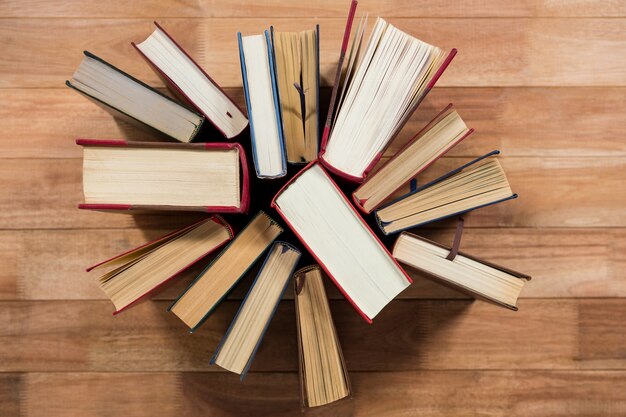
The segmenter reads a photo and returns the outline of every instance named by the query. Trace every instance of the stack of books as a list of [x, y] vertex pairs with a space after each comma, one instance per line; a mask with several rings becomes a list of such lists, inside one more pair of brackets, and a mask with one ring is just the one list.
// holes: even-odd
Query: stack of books
[[[159, 134], [165, 140], [146, 142], [115, 140], [77, 139], [83, 150], [83, 201], [78, 208], [131, 213], [202, 211], [211, 216], [88, 268], [102, 271], [97, 283], [115, 305], [115, 315], [154, 293], [194, 264], [205, 263], [206, 267], [167, 309], [194, 333], [250, 270], [259, 271], [210, 362], [245, 378], [283, 294], [293, 281], [303, 407], [316, 407], [351, 396], [352, 389], [324, 286], [326, 275], [365, 321], [369, 323], [413, 281], [400, 264], [420, 271], [440, 283], [513, 310], [524, 284], [530, 277], [459, 251], [463, 223], [460, 218], [454, 242], [449, 248], [407, 231], [431, 222], [515, 198], [495, 151], [462, 165], [435, 180], [418, 187], [415, 178], [474, 132], [450, 103], [383, 165], [378, 162], [457, 53], [429, 45], [377, 17], [368, 40], [363, 40], [369, 18], [364, 14], [354, 26], [357, 2], [351, 2], [326, 120], [320, 118], [320, 26], [299, 32], [282, 32], [272, 27], [260, 34], [237, 35], [247, 115], [159, 24], [145, 41], [132, 45], [161, 78], [177, 99], [163, 94], [88, 51], [67, 85], [118, 117]], [[256, 211], [238, 232], [221, 216], [243, 216], [251, 212], [249, 152], [260, 187], [286, 177], [290, 164], [300, 171], [285, 181], [268, 203], [283, 220], [279, 223], [264, 211]], [[378, 236], [400, 233], [390, 252]], [[285, 224], [297, 237], [297, 241], [279, 241]], [[303, 248], [315, 259], [316, 265], [300, 265]], [[381, 230], [373, 232], [364, 216], [372, 216]]]

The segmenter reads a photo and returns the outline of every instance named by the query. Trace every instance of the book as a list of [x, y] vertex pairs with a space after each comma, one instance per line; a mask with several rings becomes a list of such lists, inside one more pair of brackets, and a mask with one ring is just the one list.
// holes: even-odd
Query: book
[[88, 51], [84, 51], [84, 58], [70, 80], [66, 81], [67, 86], [77, 91], [106, 110], [114, 116], [120, 119], [140, 126], [144, 126], [168, 136], [181, 142], [191, 142], [196, 137], [204, 122], [203, 116], [191, 110], [112, 65]]
[[319, 24], [316, 29], [299, 32], [285, 32], [275, 31], [271, 27], [271, 35], [275, 58], [276, 68], [276, 75], [287, 158], [289, 163], [307, 163], [317, 158], [320, 137], [319, 112]]
[[95, 270], [107, 269], [109, 270], [98, 278], [98, 284], [103, 291], [112, 301], [116, 309], [116, 314], [128, 308], [146, 296], [152, 293], [179, 274], [199, 261], [232, 239], [233, 234], [230, 226], [220, 216], [214, 216], [178, 230], [126, 252], [87, 268], [87, 272]]
[[287, 171], [287, 164], [279, 100], [273, 51], [269, 32], [265, 30], [263, 34], [244, 36], [238, 33], [238, 40], [242, 75], [244, 91], [249, 117], [253, 159], [257, 177], [263, 179], [272, 179], [285, 176]]
[[301, 269], [294, 274], [294, 294], [297, 329], [297, 337], [299, 357], [299, 369], [302, 403], [304, 407], [313, 407], [325, 405], [351, 395], [351, 388], [349, 376], [329, 306], [320, 268], [316, 265]]
[[261, 210], [248, 224], [198, 276], [168, 309], [173, 313], [190, 328], [191, 332], [195, 331], [209, 316], [221, 301], [272, 243], [283, 231], [281, 227]]
[[245, 152], [239, 143], [198, 143], [188, 144], [149, 142], [130, 142], [115, 140], [79, 139], [75, 142], [83, 147], [83, 187], [85, 203], [78, 206], [82, 209], [130, 211], [138, 210], [199, 211], [217, 213], [247, 213], [249, 205], [249, 182]]
[[289, 181], [276, 195], [272, 201], [272, 205], [312, 255], [358, 312], [369, 323], [397, 295], [412, 283], [410, 279], [367, 225], [320, 164], [316, 162], [312, 162]]
[[157, 22], [154, 22], [156, 28], [150, 36], [139, 44], [131, 43], [173, 93], [191, 105], [216, 127], [226, 138], [231, 139], [241, 133], [248, 126], [248, 121], [244, 113], [226, 93]]
[[438, 159], [471, 134], [474, 129], [469, 129], [451, 103], [419, 132], [389, 160], [367, 178], [352, 194], [355, 205], [368, 215], [401, 187], [416, 177]]
[[407, 34], [381, 18], [377, 18], [364, 51], [361, 51], [367, 18], [363, 18], [352, 36], [352, 45], [345, 70], [343, 69], [357, 2], [353, 0], [348, 17], [328, 113], [321, 141], [320, 160], [330, 171], [351, 182], [361, 182], [376, 164], [388, 145], [402, 128], [450, 63], [456, 53], [455, 49], [445, 51]]
[[399, 235], [393, 248], [393, 256], [400, 262], [425, 273], [427, 277], [478, 299], [483, 300], [517, 311], [516, 303], [525, 283], [532, 277], [480, 259], [458, 251], [458, 239], [454, 256], [449, 257], [451, 249], [440, 244], [408, 232], [404, 232]]
[[518, 197], [511, 189], [504, 171], [497, 158], [499, 151], [493, 151], [466, 164], [434, 180], [383, 206], [375, 211], [376, 219], [383, 233], [390, 234], [426, 224], [430, 222], [454, 216], [472, 210]]
[[297, 248], [285, 242], [275, 242], [270, 249], [256, 277], [243, 301], [230, 326], [223, 337], [214, 355], [211, 360], [211, 364], [216, 364], [225, 369], [240, 375], [243, 381], [252, 363], [254, 357], [298, 262], [301, 254]]

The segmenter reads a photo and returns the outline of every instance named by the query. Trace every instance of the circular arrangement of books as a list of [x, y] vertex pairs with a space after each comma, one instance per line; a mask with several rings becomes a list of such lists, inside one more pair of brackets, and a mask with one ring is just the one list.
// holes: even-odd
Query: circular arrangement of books
[[148, 211], [207, 212], [210, 216], [89, 268], [103, 271], [98, 281], [119, 314], [192, 265], [203, 262], [209, 264], [169, 308], [192, 332], [199, 328], [231, 290], [251, 268], [258, 271], [238, 311], [210, 362], [245, 377], [283, 293], [291, 283], [294, 292], [303, 405], [313, 408], [351, 395], [349, 379], [326, 295], [323, 271], [368, 324], [412, 281], [404, 268], [408, 267], [473, 296], [513, 310], [524, 282], [531, 277], [460, 252], [461, 218], [451, 248], [406, 231], [428, 223], [515, 198], [494, 150], [432, 181], [418, 185], [416, 179], [430, 165], [472, 133], [452, 104], [448, 105], [405, 145], [396, 151], [389, 146], [455, 56], [457, 50], [445, 51], [412, 37], [378, 17], [367, 41], [363, 40], [368, 18], [355, 19], [356, 1], [352, 1], [333, 88], [324, 120], [319, 91], [319, 27], [301, 32], [281, 32], [272, 28], [259, 35], [237, 35], [247, 116], [161, 26], [135, 48], [182, 102], [166, 96], [89, 52], [67, 85], [121, 118], [157, 132], [170, 140], [144, 142], [80, 139], [76, 142], [84, 148], [83, 181], [85, 203], [79, 208], [134, 213]]

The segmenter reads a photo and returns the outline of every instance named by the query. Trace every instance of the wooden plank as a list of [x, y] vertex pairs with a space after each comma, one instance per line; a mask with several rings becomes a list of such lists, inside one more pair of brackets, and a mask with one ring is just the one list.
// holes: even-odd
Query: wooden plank
[[[155, 16], [164, 17], [256, 17], [296, 17], [305, 16], [336, 17], [345, 15], [349, 6], [349, 1], [322, 0], [312, 3], [305, 2], [293, 3], [282, 0], [271, 0], [260, 3], [250, 1], [234, 2], [223, 0], [181, 0], [174, 4], [157, 0], [145, 1], [138, 3], [119, 0], [110, 0], [104, 3], [93, 0], [74, 1], [70, 4], [62, 2], [51, 2], [39, 0], [9, 1], [0, 3], [0, 17], [59, 17], [66, 18], [117, 17], [121, 18], [136, 17], [151, 18]], [[466, 0], [449, 3], [430, 2], [425, 0], [390, 0], [382, 2], [373, 0], [360, 0], [358, 10], [374, 16], [397, 17], [539, 17], [547, 16], [566, 17], [600, 17], [605, 16], [622, 17], [626, 15], [626, 8], [623, 2], [617, 1], [554, 2], [546, 0], [524, 0], [513, 2], [502, 0]]]
[[[626, 20], [609, 18], [577, 19], [453, 19], [391, 18], [391, 22], [421, 39], [446, 49], [456, 47], [461, 52], [440, 81], [441, 86], [624, 86], [626, 69], [623, 54], [615, 53], [626, 48], [626, 40], [622, 35], [626, 27]], [[0, 63], [0, 87], [61, 87], [61, 80], [70, 77], [81, 59], [81, 50], [88, 49], [150, 84], [161, 85], [160, 81], [131, 47], [130, 42], [141, 40], [153, 31], [152, 20], [145, 19], [4, 19], [0, 21], [0, 47], [3, 51], [3, 59]], [[235, 33], [243, 29], [246, 34], [259, 33], [269, 25], [268, 19], [246, 19], [245, 24], [238, 18], [217, 19], [161, 19], [164, 25], [219, 84], [230, 87], [242, 85]], [[313, 27], [318, 22], [321, 27], [321, 73], [323, 85], [329, 85], [334, 78], [337, 57], [345, 23], [345, 18], [278, 18], [271, 21], [278, 31], [300, 30]], [[49, 48], [50, 44], [62, 45], [62, 48]], [[571, 30], [573, 23], [577, 30]]]
[[[485, 303], [465, 301], [395, 300], [375, 319], [373, 325], [367, 325], [346, 301], [330, 301], [348, 367], [352, 371], [399, 371], [433, 369], [595, 369], [599, 368], [626, 369], [626, 357], [622, 348], [607, 349], [598, 343], [589, 343], [595, 327], [620, 325], [626, 318], [626, 299], [578, 300], [522, 300], [517, 313]], [[4, 324], [0, 331], [0, 372], [72, 371], [221, 371], [219, 367], [209, 366], [209, 360], [240, 303], [225, 300], [199, 331], [192, 335], [176, 317], [165, 311], [170, 302], [145, 302], [120, 315], [112, 317], [113, 305], [104, 301], [0, 302], [0, 317]], [[295, 315], [292, 301], [284, 301], [280, 305], [252, 367], [252, 371], [295, 371], [297, 367], [297, 350], [295, 334]], [[626, 332], [615, 332], [610, 341], [615, 346], [625, 346]], [[588, 314], [594, 308], [599, 314]]]
[[[521, 294], [523, 298], [589, 297], [626, 297], [626, 286], [622, 272], [626, 266], [626, 229], [490, 229], [476, 228], [468, 231], [463, 237], [462, 246], [467, 252], [529, 274], [534, 277]], [[0, 300], [70, 300], [107, 299], [95, 282], [99, 272], [85, 273], [86, 267], [165, 234], [168, 230], [56, 230], [0, 231]], [[400, 294], [400, 298], [412, 299], [435, 298], [467, 298], [461, 294], [431, 282], [421, 273], [410, 271], [415, 283]], [[173, 300], [209, 262], [208, 258], [176, 278], [176, 283], [155, 296], [156, 299]], [[452, 242], [453, 229], [420, 229], [419, 234], [443, 243]], [[254, 269], [232, 294], [231, 299], [241, 300], [255, 275]], [[329, 297], [336, 299], [342, 298], [333, 285], [328, 285]], [[293, 294], [289, 290], [284, 297], [291, 300]]]
[[[623, 210], [626, 200], [626, 194], [620, 177], [616, 174], [626, 169], [626, 159], [618, 157], [601, 159], [589, 158], [501, 158], [502, 162], [514, 191], [520, 195], [520, 199], [481, 209], [468, 215], [466, 225], [472, 227], [626, 227], [626, 215]], [[178, 215], [138, 215], [134, 216], [77, 210], [76, 205], [83, 201], [81, 179], [81, 159], [6, 159], [0, 166], [0, 192], [4, 197], [0, 203], [0, 229], [98, 228], [171, 227], [175, 223], [181, 225], [189, 223], [198, 216]], [[428, 170], [420, 181], [437, 176], [468, 161], [468, 158], [442, 158]]]
[[[477, 156], [489, 149], [500, 149], [506, 156], [626, 156], [626, 142], [621, 139], [622, 132], [626, 130], [626, 121], [621, 111], [621, 104], [626, 101], [626, 88], [436, 88], [427, 98], [389, 149], [388, 154], [392, 154], [427, 123], [435, 114], [452, 101], [468, 125], [475, 128], [476, 133], [448, 154], [456, 156]], [[13, 158], [55, 158], [82, 157], [81, 149], [73, 143], [75, 137], [112, 138], [125, 138], [129, 140], [162, 140], [139, 129], [114, 119], [106, 112], [69, 89], [0, 89], [0, 123], [3, 127], [0, 137], [0, 157]], [[241, 106], [245, 107], [242, 89], [234, 87], [226, 90]], [[330, 90], [325, 87], [321, 96], [328, 98]], [[37, 109], [35, 118], [31, 109]]]
[[[306, 410], [308, 415], [331, 416], [398, 416], [402, 415], [441, 416], [493, 415], [550, 417], [595, 416], [602, 417], [621, 416], [626, 405], [623, 393], [626, 388], [626, 374], [622, 371], [569, 371], [434, 371], [391, 373], [351, 373], [354, 394], [351, 400], [340, 401], [330, 405]], [[135, 417], [170, 416], [184, 417], [202, 415], [237, 416], [243, 415], [266, 416], [291, 416], [301, 414], [297, 374], [291, 373], [252, 373], [242, 384], [234, 374], [202, 373], [35, 373], [21, 376], [23, 388], [23, 417], [64, 417], [70, 414], [85, 417], [109, 415], [131, 415]]]
[[22, 376], [18, 374], [8, 374], [0, 374], [0, 415], [4, 417], [16, 417], [20, 416], [20, 394], [22, 391]]

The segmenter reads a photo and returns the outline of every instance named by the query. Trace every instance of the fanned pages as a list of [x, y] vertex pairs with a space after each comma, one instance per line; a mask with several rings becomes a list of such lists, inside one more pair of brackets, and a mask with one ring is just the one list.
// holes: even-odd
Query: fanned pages
[[397, 295], [409, 285], [411, 281], [334, 183], [330, 177], [318, 163], [312, 163], [304, 169], [286, 185], [276, 196], [272, 204], [364, 319], [369, 322]]
[[276, 242], [270, 250], [255, 280], [249, 290], [234, 319], [219, 345], [217, 350], [211, 361], [225, 369], [241, 375], [242, 380], [245, 376], [260, 344], [300, 257], [300, 253], [296, 248], [285, 242]]
[[194, 281], [173, 304], [170, 309], [178, 317], [193, 331], [208, 317], [219, 303], [282, 231], [281, 227], [262, 211], [252, 219], [244, 229], [237, 234], [235, 238]]
[[177, 231], [89, 268], [88, 271], [98, 269], [109, 268], [108, 272], [101, 276], [98, 281], [100, 287], [113, 302], [117, 312], [122, 311], [144, 296], [152, 292], [160, 286], [210, 253], [224, 244], [232, 238], [232, 232], [229, 225], [218, 217], [211, 217]]
[[349, 396], [351, 392], [349, 377], [333, 321], [323, 282], [321, 271], [318, 266], [304, 268], [294, 274], [295, 300], [298, 337], [300, 381], [302, 390], [302, 402], [305, 407], [313, 407], [325, 405]]
[[468, 128], [463, 120], [451, 104], [440, 113], [421, 131], [406, 144], [396, 155], [370, 176], [353, 192], [353, 198], [358, 207], [369, 214], [402, 186], [418, 175], [439, 158], [469, 135], [473, 130]]
[[166, 85], [192, 105], [201, 113], [227, 138], [233, 138], [243, 131], [248, 124], [248, 120], [241, 110], [226, 94], [168, 34], [164, 29], [155, 22], [156, 28], [152, 34], [143, 42], [133, 45], [147, 60], [151, 66], [164, 81]]
[[284, 147], [283, 131], [280, 113], [280, 103], [278, 98], [277, 85], [274, 68], [275, 68], [269, 32], [265, 30], [264, 34], [245, 36], [238, 35], [243, 84], [250, 121], [250, 131], [254, 161], [257, 177], [265, 179], [277, 178], [286, 175], [286, 157]]
[[518, 297], [525, 283], [530, 277], [524, 274], [490, 263], [460, 252], [451, 260], [447, 259], [450, 249], [424, 238], [403, 231], [399, 236], [393, 249], [393, 256], [399, 261], [425, 273], [439, 282], [475, 297], [515, 310]]
[[319, 138], [318, 104], [319, 78], [319, 25], [316, 30], [311, 30], [300, 32], [285, 32], [273, 31], [273, 43], [276, 60], [276, 75], [280, 100], [286, 151], [288, 162], [293, 163], [300, 163], [309, 162], [317, 158]]
[[120, 116], [125, 120], [130, 120], [138, 122], [182, 142], [189, 142], [194, 139], [204, 121], [204, 117], [190, 110], [169, 98], [89, 52], [85, 51], [83, 60], [73, 75], [72, 79], [65, 84], [78, 91], [116, 116]]
[[385, 234], [389, 234], [455, 215], [481, 207], [493, 204], [517, 197], [512, 191], [505, 174], [496, 156], [499, 151], [495, 151], [465, 165], [422, 187], [382, 207], [376, 211], [377, 221]]
[[249, 201], [247, 165], [243, 149], [236, 143], [207, 143], [187, 144], [79, 139], [76, 143], [83, 146], [83, 187], [86, 202], [78, 207], [85, 209], [130, 210], [172, 210], [218, 212], [247, 212]]
[[[354, 34], [348, 67], [343, 78], [344, 85], [340, 86], [341, 79], [339, 70], [331, 100], [331, 104], [322, 140], [320, 159], [332, 171], [351, 181], [361, 182], [378, 160], [387, 146], [400, 130], [448, 65], [455, 54], [456, 50], [448, 52], [419, 40], [402, 31], [378, 17], [364, 51], [359, 52], [365, 24], [360, 23]], [[355, 2], [353, 2], [345, 36], [349, 36], [354, 14]], [[345, 38], [338, 69], [343, 65], [346, 49]]]

